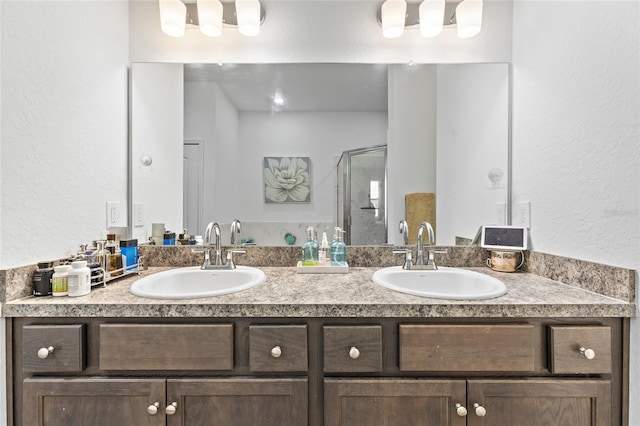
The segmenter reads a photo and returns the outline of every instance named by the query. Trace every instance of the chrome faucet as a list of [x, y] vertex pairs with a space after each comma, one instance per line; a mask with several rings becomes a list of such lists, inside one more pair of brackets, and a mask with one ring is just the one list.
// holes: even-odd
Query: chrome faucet
[[241, 232], [241, 222], [237, 219], [236, 219], [232, 221], [231, 226], [230, 245], [235, 245], [236, 244], [235, 239], [236, 238], [235, 233], [240, 234]]
[[210, 252], [210, 248], [194, 249], [191, 252], [204, 252], [204, 261], [201, 269], [236, 269], [236, 265], [233, 261], [233, 253], [247, 253], [243, 250], [227, 250], [226, 256], [227, 260], [223, 265], [221, 258], [221, 235], [218, 223], [210, 222], [205, 230], [204, 239], [204, 244], [211, 244], [211, 237], [212, 231], [215, 235], [215, 258], [213, 263], [211, 263]]
[[413, 261], [411, 249], [403, 249], [393, 250], [393, 253], [400, 254], [405, 254], [405, 261], [401, 269], [410, 270], [437, 270], [438, 268], [435, 262], [435, 253], [446, 253], [446, 250], [437, 250], [433, 248], [428, 249], [427, 260], [425, 264], [424, 253], [423, 235], [425, 228], [427, 231], [429, 244], [434, 244], [435, 242], [434, 232], [432, 226], [427, 222], [422, 222], [419, 226], [418, 230], [417, 245], [417, 254], [415, 262]]
[[[212, 230], [215, 234], [215, 259], [213, 264], [209, 263], [210, 266], [222, 266], [221, 253], [221, 237], [220, 228], [218, 223], [210, 222], [207, 227], [205, 231], [204, 240], [204, 244], [211, 244], [211, 236]], [[203, 270], [208, 268], [204, 267], [208, 265], [203, 265]]]
[[417, 246], [417, 253], [416, 260], [414, 266], [426, 266], [422, 269], [437, 269], [437, 266], [435, 265], [433, 249], [428, 251], [428, 256], [427, 263], [424, 262], [423, 235], [424, 230], [426, 229], [428, 233], [428, 244], [434, 244], [435, 242], [434, 232], [430, 223], [425, 221], [420, 224], [418, 229]]
[[400, 221], [399, 226], [399, 231], [403, 236], [404, 241], [404, 245], [408, 245], [408, 225], [407, 221], [403, 219], [403, 220]]

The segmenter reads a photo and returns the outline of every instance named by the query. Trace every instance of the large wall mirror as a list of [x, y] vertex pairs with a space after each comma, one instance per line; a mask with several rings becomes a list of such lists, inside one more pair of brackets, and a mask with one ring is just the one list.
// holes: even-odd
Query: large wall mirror
[[[438, 245], [454, 245], [473, 238], [480, 224], [505, 224], [509, 192], [509, 64], [205, 64], [133, 63], [131, 73], [130, 219], [133, 237], [146, 242], [152, 233], [152, 223], [164, 223], [168, 229], [179, 232], [186, 227], [191, 234], [202, 234], [207, 223], [214, 220], [221, 225], [224, 243], [229, 243], [230, 225], [236, 218], [242, 223], [240, 240], [261, 245], [285, 245], [294, 240], [301, 245], [308, 225], [331, 236], [335, 225], [351, 224], [351, 244], [402, 244], [404, 240], [397, 227], [401, 219], [433, 221]], [[345, 153], [365, 153], [350, 156], [353, 179], [347, 192], [344, 176]]]

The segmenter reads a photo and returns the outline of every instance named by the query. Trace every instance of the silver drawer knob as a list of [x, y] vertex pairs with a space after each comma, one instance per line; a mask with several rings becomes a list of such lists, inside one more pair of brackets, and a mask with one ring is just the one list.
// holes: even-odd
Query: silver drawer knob
[[476, 416], [480, 417], [484, 417], [486, 414], [486, 410], [484, 407], [477, 403], [474, 403], [474, 408]]
[[594, 350], [589, 348], [580, 347], [579, 350], [580, 354], [586, 358], [587, 360], [591, 360], [595, 358], [595, 354], [596, 355]]
[[275, 358], [279, 358], [282, 354], [282, 351], [280, 346], [276, 346], [271, 349], [271, 356]]
[[360, 352], [358, 348], [354, 346], [352, 346], [349, 351], [349, 355], [351, 359], [358, 359], [360, 356]]
[[459, 403], [457, 403], [456, 406], [456, 414], [461, 417], [465, 417], [467, 414], [467, 410], [464, 406]]
[[49, 355], [50, 354], [54, 352], [54, 347], [52, 346], [48, 346], [50, 347], [44, 347], [39, 349], [37, 353], [38, 357], [41, 359], [46, 359]]
[[177, 402], [172, 402], [172, 403], [168, 405], [165, 409], [165, 413], [170, 416], [175, 414], [177, 409]]
[[157, 414], [159, 406], [160, 405], [159, 402], [152, 403], [154, 404], [148, 406], [147, 410], [148, 414], [153, 415]]

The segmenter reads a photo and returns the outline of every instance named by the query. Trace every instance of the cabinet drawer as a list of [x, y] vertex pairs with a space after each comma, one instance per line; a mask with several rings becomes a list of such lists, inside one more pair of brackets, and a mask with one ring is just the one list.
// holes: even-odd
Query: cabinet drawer
[[23, 370], [30, 372], [81, 372], [85, 367], [86, 356], [85, 351], [85, 324], [75, 325], [29, 325], [23, 327]]
[[611, 331], [609, 326], [549, 326], [550, 371], [555, 374], [608, 374], [612, 372], [611, 357]]
[[373, 326], [323, 326], [324, 346], [324, 371], [328, 373], [339, 372], [382, 372], [382, 328], [378, 325]]
[[249, 364], [251, 372], [273, 372], [278, 371], [295, 372], [302, 372], [308, 370], [307, 325], [251, 325], [249, 329]]
[[416, 325], [406, 324], [400, 326], [399, 340], [400, 344], [400, 370], [405, 371], [486, 371], [532, 372], [535, 367], [534, 325]]
[[174, 325], [100, 324], [99, 362], [102, 370], [233, 370], [233, 324]]

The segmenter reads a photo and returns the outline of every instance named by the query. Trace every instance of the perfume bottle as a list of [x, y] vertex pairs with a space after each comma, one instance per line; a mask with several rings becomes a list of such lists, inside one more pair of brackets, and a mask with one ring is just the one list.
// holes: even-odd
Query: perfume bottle
[[307, 240], [304, 244], [302, 248], [302, 266], [318, 266], [319, 262], [318, 244], [314, 237], [314, 231], [312, 226], [307, 229]]

